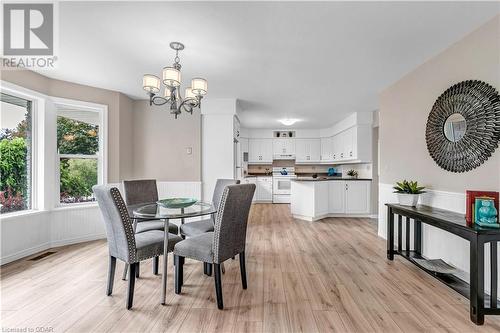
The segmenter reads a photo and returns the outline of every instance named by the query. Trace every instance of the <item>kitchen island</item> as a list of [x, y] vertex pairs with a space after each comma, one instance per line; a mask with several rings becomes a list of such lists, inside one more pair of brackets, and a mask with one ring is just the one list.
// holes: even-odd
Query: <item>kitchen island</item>
[[314, 221], [329, 217], [369, 217], [371, 209], [371, 179], [356, 179], [336, 177], [322, 177], [314, 178], [310, 177], [300, 178], [292, 179], [291, 186], [291, 212], [294, 218], [310, 221]]

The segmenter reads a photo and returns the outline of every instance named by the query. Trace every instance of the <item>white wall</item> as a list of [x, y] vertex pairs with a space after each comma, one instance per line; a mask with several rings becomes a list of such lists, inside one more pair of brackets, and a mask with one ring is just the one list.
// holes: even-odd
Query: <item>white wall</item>
[[237, 103], [235, 99], [209, 99], [203, 103], [202, 114], [202, 126], [201, 130], [202, 150], [202, 159], [201, 166], [202, 170], [203, 194], [203, 200], [207, 201], [211, 201], [216, 179], [221, 178], [226, 178], [230, 179], [234, 178], [234, 161], [233, 144], [234, 132], [233, 128], [235, 115], [237, 110]]
[[[386, 237], [386, 216], [387, 210], [384, 203], [397, 201], [391, 187], [396, 180], [407, 179], [417, 180], [429, 188], [429, 192], [422, 197], [421, 203], [465, 214], [465, 189], [500, 191], [500, 149], [497, 149], [487, 161], [479, 167], [466, 173], [454, 173], [443, 170], [430, 157], [426, 147], [425, 132], [427, 117], [435, 101], [447, 88], [460, 81], [472, 79], [483, 80], [500, 90], [500, 15], [495, 18], [422, 65], [382, 92], [380, 96], [380, 125], [379, 129], [380, 143], [379, 232], [380, 237]], [[469, 246], [468, 242], [432, 227], [424, 227], [423, 232], [423, 255], [430, 258], [441, 258], [463, 270], [462, 278], [468, 280], [467, 273], [469, 269]], [[489, 268], [489, 250], [485, 255], [485, 269]], [[489, 273], [486, 272], [485, 288], [489, 288]]]

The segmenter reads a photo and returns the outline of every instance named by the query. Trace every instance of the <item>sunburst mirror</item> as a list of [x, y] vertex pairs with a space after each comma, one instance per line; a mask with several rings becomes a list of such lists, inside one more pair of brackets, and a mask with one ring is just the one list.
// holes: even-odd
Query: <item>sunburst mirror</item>
[[484, 82], [476, 80], [467, 80], [456, 84], [447, 89], [435, 102], [429, 115], [426, 128], [426, 139], [428, 151], [435, 162], [443, 169], [453, 172], [466, 172], [478, 167], [488, 159], [498, 146], [500, 139], [500, 97], [498, 91], [490, 85]]

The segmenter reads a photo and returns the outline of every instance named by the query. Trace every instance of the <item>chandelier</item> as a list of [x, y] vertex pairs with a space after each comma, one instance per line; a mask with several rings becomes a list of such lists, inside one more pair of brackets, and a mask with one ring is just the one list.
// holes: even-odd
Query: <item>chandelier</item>
[[194, 108], [200, 108], [201, 100], [206, 93], [208, 84], [206, 80], [202, 78], [193, 78], [191, 81], [191, 86], [186, 88], [182, 98], [180, 93], [181, 81], [181, 67], [179, 55], [179, 51], [184, 50], [184, 45], [179, 42], [171, 42], [170, 46], [176, 53], [174, 60], [174, 64], [170, 67], [164, 67], [162, 73], [163, 83], [165, 87], [163, 96], [156, 95], [160, 92], [161, 83], [160, 78], [151, 74], [145, 74], [143, 77], [143, 88], [147, 93], [149, 97], [149, 104], [159, 106], [169, 104], [171, 114], [175, 114], [175, 120], [183, 110], [192, 114]]

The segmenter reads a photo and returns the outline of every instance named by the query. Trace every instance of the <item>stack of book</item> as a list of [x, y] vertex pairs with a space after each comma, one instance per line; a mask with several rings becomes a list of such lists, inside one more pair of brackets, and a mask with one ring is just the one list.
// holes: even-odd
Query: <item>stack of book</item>
[[[499, 196], [499, 192], [489, 191], [476, 191], [466, 190], [466, 221], [471, 227], [474, 223], [483, 227], [500, 228], [500, 224], [498, 222]], [[484, 212], [489, 212], [485, 216]]]

